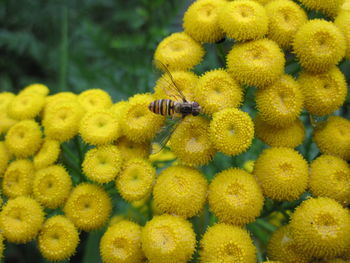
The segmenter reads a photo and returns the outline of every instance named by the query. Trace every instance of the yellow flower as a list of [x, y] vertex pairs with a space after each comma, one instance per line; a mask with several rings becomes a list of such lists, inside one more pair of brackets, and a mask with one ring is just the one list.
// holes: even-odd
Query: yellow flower
[[284, 127], [292, 125], [299, 116], [303, 106], [303, 96], [299, 84], [294, 80], [292, 76], [288, 75], [282, 75], [280, 79], [273, 83], [273, 84], [262, 90], [258, 90], [256, 97], [256, 103], [262, 120], [273, 126]]
[[10, 199], [2, 208], [0, 215], [0, 224], [3, 236], [5, 237], [8, 242], [17, 243], [26, 243], [34, 239], [37, 235], [42, 226], [44, 219], [44, 213], [38, 202], [33, 199], [29, 197], [22, 196], [14, 199]]
[[314, 135], [314, 140], [317, 145], [322, 153], [327, 154], [333, 155], [337, 156], [346, 160], [350, 160], [350, 121], [346, 119], [339, 116], [331, 116], [326, 122], [321, 124], [320, 126], [315, 128]]
[[79, 234], [76, 228], [73, 224], [69, 219], [62, 215], [56, 215], [46, 220], [39, 234], [38, 239], [38, 247], [40, 251], [44, 258], [51, 261], [58, 261], [67, 259], [74, 254], [79, 242]]
[[14, 161], [10, 163], [4, 175], [2, 183], [2, 188], [3, 192], [7, 197], [12, 198], [31, 194], [32, 190], [32, 185], [34, 174], [34, 167], [31, 161], [23, 159], [19, 159]]
[[225, 263], [234, 262], [255, 263], [257, 259], [256, 258], [256, 249], [253, 244], [251, 237], [247, 231], [239, 227], [220, 223], [208, 228], [206, 232], [203, 236], [200, 242], [201, 249], [200, 252], [200, 263]]
[[247, 150], [250, 146], [252, 142], [254, 135], [254, 127], [253, 122], [248, 114], [238, 109], [231, 108], [227, 108], [215, 113], [210, 123], [210, 139], [217, 150], [225, 154], [230, 155], [237, 155]]
[[14, 125], [18, 122], [18, 121], [9, 117], [7, 113], [7, 110], [1, 110], [0, 108], [0, 134], [4, 134]]
[[14, 119], [21, 120], [28, 119], [32, 119], [39, 115], [40, 112], [44, 106], [45, 101], [45, 97], [42, 95], [38, 93], [32, 92], [24, 92], [19, 94], [9, 103], [7, 111], [9, 116]]
[[347, 84], [345, 78], [343, 74], [338, 68], [339, 67], [334, 66], [328, 71], [324, 73], [317, 74], [313, 74], [305, 72], [301, 73], [298, 80], [300, 84], [301, 90], [304, 96], [304, 101], [305, 107], [310, 114], [322, 116], [330, 114], [339, 108], [344, 102], [346, 98], [347, 92]]
[[71, 177], [63, 167], [59, 165], [53, 165], [48, 167], [37, 170], [33, 182], [33, 194], [35, 199], [44, 206], [51, 209], [54, 209], [64, 204], [68, 197], [72, 188], [72, 184]]
[[177, 32], [179, 33], [174, 33], [162, 40], [158, 45], [155, 51], [154, 59], [160, 61], [171, 70], [188, 70], [192, 68], [196, 65], [200, 63], [203, 57], [205, 52], [202, 46], [185, 33], [183, 32]]
[[234, 107], [238, 107], [241, 105], [243, 97], [243, 92], [241, 88], [235, 80], [223, 69], [218, 69], [207, 72], [199, 78], [199, 81], [195, 91], [195, 101], [199, 103], [204, 112], [210, 115], [225, 108]]
[[5, 143], [8, 150], [17, 157], [28, 157], [34, 155], [40, 147], [42, 142], [42, 137], [41, 139], [42, 134], [39, 125], [35, 121], [31, 120], [23, 120], [12, 126], [6, 135], [5, 139]]
[[336, 258], [332, 259], [329, 260], [323, 261], [325, 263], [348, 263], [349, 261], [348, 260], [344, 260], [339, 258]]
[[[346, 59], [350, 59], [350, 33], [348, 29], [349, 28], [350, 20], [350, 14], [348, 11], [344, 11], [339, 13], [334, 22], [336, 26], [340, 29], [344, 36], [346, 41], [346, 53], [345, 55]], [[350, 3], [348, 0], [348, 3], [349, 9], [350, 11]]]
[[224, 4], [220, 9], [218, 20], [220, 26], [226, 34], [227, 37], [232, 38], [238, 41], [242, 41], [258, 39], [263, 37], [268, 31], [268, 17], [264, 8], [262, 5], [256, 2], [248, 0], [237, 0], [235, 1], [229, 1]]
[[178, 215], [187, 218], [197, 215], [202, 209], [206, 200], [208, 183], [202, 173], [193, 168], [182, 166], [172, 166], [162, 171], [157, 180], [153, 192], [154, 204], [159, 212]]
[[20, 94], [25, 94], [23, 93], [30, 94], [36, 94], [44, 96], [44, 97], [48, 95], [49, 91], [49, 89], [46, 85], [38, 83], [34, 83], [27, 86], [22, 90], [21, 90]]
[[121, 156], [124, 161], [130, 160], [134, 158], [146, 158], [148, 155], [150, 151], [150, 147], [149, 142], [145, 142], [137, 143], [130, 140], [125, 136], [123, 136], [118, 139], [115, 144], [120, 150]]
[[209, 206], [211, 210], [218, 218], [220, 222], [241, 226], [254, 221], [257, 216], [259, 216], [263, 206], [264, 201], [261, 189], [253, 175], [248, 173], [243, 170], [236, 168], [231, 168], [217, 174], [215, 176], [209, 187], [209, 194], [208, 196]]
[[350, 214], [348, 210], [332, 199], [323, 197], [312, 198], [303, 202], [295, 211], [290, 222], [291, 230], [291, 234], [300, 252], [315, 257], [327, 257], [329, 258], [337, 256], [345, 252], [345, 251], [350, 245]]
[[78, 101], [85, 111], [97, 110], [106, 109], [110, 108], [112, 105], [112, 100], [109, 94], [103, 90], [101, 89], [90, 89], [83, 92], [78, 95]]
[[300, 28], [295, 35], [293, 46], [294, 51], [299, 59], [299, 63], [308, 71], [318, 73], [328, 71], [331, 67], [335, 65], [344, 57], [346, 46], [344, 37], [340, 30], [331, 22], [319, 19], [315, 19], [309, 21]]
[[110, 111], [111, 111], [116, 115], [118, 120], [122, 119], [126, 108], [128, 104], [128, 102], [126, 101], [120, 101], [114, 104], [110, 107]]
[[224, 34], [218, 23], [218, 15], [220, 7], [226, 2], [223, 0], [203, 0], [201, 1], [195, 1], [187, 10], [184, 15], [183, 22], [183, 27], [185, 32], [189, 35], [195, 40], [199, 42], [203, 42], [214, 43], [224, 38]]
[[141, 227], [138, 225], [130, 221], [123, 220], [109, 227], [102, 237], [100, 243], [100, 252], [103, 262], [108, 263], [138, 263], [142, 261], [143, 257], [143, 253], [141, 249]]
[[49, 109], [55, 105], [57, 105], [67, 103], [77, 102], [77, 95], [71, 92], [61, 92], [50, 96], [46, 97], [45, 107], [44, 111], [46, 111], [46, 109]]
[[267, 39], [262, 39], [258, 40], [252, 41], [246, 43], [236, 44], [227, 56], [227, 65], [228, 71], [238, 82], [242, 84], [255, 86], [259, 88], [270, 85], [280, 77], [284, 71], [285, 58], [283, 53], [274, 41]]
[[263, 5], [265, 5], [271, 1], [273, 0], [252, 0]]
[[[149, 160], [153, 163], [156, 163], [157, 168], [158, 167], [162, 167], [166, 165], [166, 162], [175, 160], [176, 158], [175, 154], [168, 148], [163, 148], [162, 150], [156, 153], [149, 156]], [[177, 162], [172, 162], [172, 164], [175, 164]]]
[[119, 126], [119, 122], [117, 118], [113, 112], [109, 110], [104, 110], [92, 110], [85, 114], [81, 121], [80, 125], [79, 132], [82, 138], [86, 143], [94, 145], [98, 145], [109, 144], [116, 140], [121, 134], [120, 128]]
[[196, 240], [194, 231], [193, 231], [191, 223], [182, 218], [169, 215], [162, 215], [160, 216], [156, 216], [146, 223], [142, 231], [142, 248], [149, 261], [153, 263], [162, 263], [175, 262], [173, 263], [187, 262], [191, 257], [195, 249]]
[[82, 169], [85, 175], [91, 180], [100, 183], [106, 183], [111, 181], [117, 176], [121, 169], [122, 161], [121, 154], [117, 147], [113, 145], [105, 145], [89, 150], [85, 155], [84, 160], [82, 164]]
[[264, 195], [265, 196], [275, 200], [282, 201], [286, 200], [291, 201], [298, 199], [301, 194], [306, 190], [308, 179], [308, 164], [298, 152], [290, 148], [270, 148], [263, 151], [255, 163], [254, 170], [254, 174], [257, 178], [262, 188]]
[[345, 0], [331, 0], [333, 1], [325, 0], [300, 0], [300, 1], [306, 8], [315, 10], [320, 11], [324, 13], [329, 16], [334, 17], [338, 12], [340, 8], [344, 1]]
[[176, 129], [172, 135], [170, 139], [170, 147], [173, 152], [177, 157], [180, 163], [191, 166], [196, 166], [203, 165], [209, 162], [212, 158], [215, 153], [215, 149], [214, 149], [210, 140], [209, 131], [209, 121], [203, 117], [199, 116], [194, 117], [192, 116], [187, 116], [179, 125]]
[[328, 155], [322, 155], [311, 163], [310, 176], [309, 184], [311, 193], [316, 197], [320, 196], [332, 198], [334, 199], [343, 205], [347, 205], [350, 204], [350, 169], [346, 161], [334, 156]]
[[89, 231], [97, 229], [104, 225], [107, 221], [109, 217], [111, 212], [112, 206], [111, 200], [108, 194], [102, 188], [98, 186], [93, 184], [84, 183], [75, 187], [69, 197], [64, 207], [64, 211], [66, 215], [74, 224], [77, 228], [85, 231]]
[[109, 221], [109, 227], [114, 225], [120, 222], [124, 219], [124, 215], [114, 215], [114, 217], [113, 215]]
[[36, 155], [34, 156], [33, 161], [35, 168], [38, 169], [46, 167], [54, 163], [55, 163], [59, 156], [60, 152], [60, 145], [58, 141], [47, 138], [45, 138], [43, 143], [40, 149]]
[[253, 172], [255, 161], [253, 160], [249, 160], [247, 161], [243, 164], [243, 168], [246, 172], [251, 173]]
[[6, 144], [2, 141], [0, 141], [0, 177], [3, 177], [4, 172], [5, 172], [8, 165], [9, 159], [10, 161], [11, 156], [5, 145]]
[[130, 202], [140, 200], [148, 196], [152, 189], [156, 174], [155, 168], [151, 164], [150, 162], [139, 158], [127, 161], [122, 170], [120, 174], [116, 180], [116, 186], [121, 196], [126, 200]]
[[0, 111], [3, 112], [3, 111], [7, 111], [8, 106], [11, 102], [16, 96], [16, 95], [10, 92], [1, 92], [0, 95]]
[[283, 226], [273, 233], [267, 247], [267, 255], [269, 259], [275, 260], [279, 260], [284, 263], [309, 263], [311, 257], [304, 253], [300, 253], [292, 236], [291, 235], [291, 229], [289, 225]]

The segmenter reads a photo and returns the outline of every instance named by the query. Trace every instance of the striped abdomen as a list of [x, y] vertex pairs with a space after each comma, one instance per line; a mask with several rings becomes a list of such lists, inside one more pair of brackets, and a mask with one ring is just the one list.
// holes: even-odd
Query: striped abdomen
[[159, 99], [161, 100], [156, 100], [149, 104], [148, 108], [153, 112], [164, 116], [171, 116], [174, 114], [175, 110], [175, 102], [169, 99]]

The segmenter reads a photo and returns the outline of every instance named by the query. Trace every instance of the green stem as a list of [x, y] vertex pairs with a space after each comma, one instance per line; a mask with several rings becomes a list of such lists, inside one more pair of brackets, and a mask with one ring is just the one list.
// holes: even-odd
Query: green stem
[[225, 57], [225, 53], [221, 44], [215, 44], [216, 50], [216, 52], [222, 66], [225, 67], [226, 63]]
[[61, 25], [61, 46], [60, 63], [59, 84], [59, 90], [62, 91], [67, 90], [67, 76], [68, 56], [68, 10], [67, 3], [65, 0], [63, 7], [62, 6]]
[[270, 232], [272, 232], [276, 231], [277, 227], [276, 227], [273, 225], [261, 219], [258, 219], [254, 222], [258, 225], [266, 230]]

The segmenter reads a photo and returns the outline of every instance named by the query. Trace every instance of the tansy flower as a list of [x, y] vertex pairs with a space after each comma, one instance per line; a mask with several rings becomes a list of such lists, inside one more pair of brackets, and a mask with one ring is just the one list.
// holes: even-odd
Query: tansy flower
[[226, 34], [227, 37], [232, 38], [238, 41], [243, 41], [257, 39], [262, 38], [268, 31], [268, 18], [265, 10], [263, 6], [256, 2], [248, 0], [238, 0], [234, 1], [230, 1], [226, 2], [220, 9], [218, 16], [218, 21], [220, 26]]
[[328, 155], [322, 155], [311, 163], [310, 176], [309, 184], [311, 193], [315, 196], [320, 196], [332, 198], [334, 199], [343, 205], [347, 206], [350, 202], [350, 169], [346, 161], [334, 156]]
[[252, 121], [250, 117], [247, 113], [242, 111], [238, 109], [231, 108], [227, 108], [215, 113], [210, 123], [210, 139], [217, 150], [225, 154], [230, 155], [237, 155], [247, 150], [250, 146], [252, 142], [254, 135], [254, 126]]
[[346, 160], [350, 160], [350, 121], [346, 119], [339, 116], [332, 116], [324, 123], [323, 123], [315, 129], [313, 138], [322, 153], [327, 154], [333, 155], [337, 156]]
[[155, 168], [147, 161], [139, 158], [127, 161], [122, 170], [120, 174], [116, 180], [116, 186], [121, 196], [126, 200], [130, 202], [140, 200], [148, 196], [152, 189], [156, 174]]
[[49, 89], [46, 85], [38, 83], [34, 83], [27, 86], [22, 90], [21, 89], [20, 94], [37, 94], [41, 95], [45, 97], [49, 93]]
[[1, 92], [0, 95], [0, 110], [1, 112], [6, 111], [8, 106], [11, 102], [16, 96], [16, 95], [10, 92]]
[[179, 33], [174, 33], [162, 40], [158, 45], [155, 51], [154, 59], [160, 61], [171, 70], [188, 70], [192, 68], [196, 65], [200, 63], [204, 55], [204, 51], [203, 47], [184, 32], [177, 32]]
[[67, 201], [64, 207], [64, 211], [66, 215], [74, 224], [77, 228], [85, 231], [89, 231], [94, 230], [99, 228], [107, 222], [112, 208], [111, 200], [107, 193], [100, 187], [96, 185], [85, 183], [83, 183], [74, 188]]
[[200, 242], [201, 249], [200, 252], [200, 263], [211, 263], [213, 262], [218, 263], [234, 262], [255, 263], [257, 259], [256, 258], [256, 250], [253, 244], [251, 237], [247, 231], [239, 227], [220, 223], [208, 228], [206, 232], [203, 236]]
[[38, 238], [38, 247], [40, 251], [44, 258], [51, 261], [58, 261], [67, 259], [74, 254], [79, 242], [79, 234], [75, 226], [69, 219], [62, 215], [56, 215], [46, 220], [41, 229]]
[[7, 111], [9, 116], [14, 119], [21, 120], [28, 119], [32, 119], [38, 115], [44, 106], [45, 101], [45, 97], [42, 95], [38, 93], [32, 92], [25, 92], [19, 94], [9, 103]]
[[273, 0], [252, 0], [263, 5], [265, 5], [271, 1]]
[[71, 178], [67, 172], [62, 166], [58, 165], [53, 165], [48, 167], [37, 170], [33, 182], [33, 194], [35, 199], [44, 206], [51, 209], [54, 209], [64, 204], [68, 197], [70, 193], [72, 187], [72, 183]]
[[[340, 29], [343, 34], [345, 38], [346, 44], [346, 52], [345, 57], [348, 59], [350, 59], [350, 33], [348, 29], [349, 28], [350, 20], [350, 15], [349, 11], [344, 11], [339, 13], [334, 22], [335, 25]], [[350, 1], [348, 1], [347, 6], [348, 4], [348, 8], [350, 11]]]
[[13, 119], [7, 115], [7, 110], [0, 110], [0, 134], [4, 134], [14, 125], [18, 122], [17, 120]]
[[86, 143], [94, 145], [98, 145], [109, 144], [116, 140], [121, 134], [120, 128], [119, 126], [119, 122], [117, 118], [113, 112], [109, 110], [104, 110], [92, 110], [85, 114], [80, 123], [79, 132], [82, 138]]
[[267, 255], [269, 259], [275, 260], [279, 260], [285, 263], [296, 263], [294, 262], [303, 263], [310, 263], [310, 256], [304, 253], [300, 253], [299, 249], [297, 247], [295, 242], [290, 233], [291, 229], [289, 225], [281, 227], [273, 233], [269, 241], [267, 248]]
[[114, 225], [122, 221], [122, 219], [123, 221], [125, 217], [122, 215], [114, 215], [114, 217], [113, 215], [109, 221], [109, 227]]
[[223, 0], [205, 0], [203, 1], [195, 1], [187, 10], [184, 15], [183, 22], [183, 27], [185, 32], [189, 35], [195, 40], [199, 42], [207, 42], [212, 43], [216, 42], [220, 40], [224, 37], [224, 34], [218, 23], [218, 14], [220, 7], [226, 2]]
[[77, 95], [71, 92], [61, 92], [50, 96], [47, 96], [45, 99], [45, 110], [51, 108], [55, 105], [56, 105], [73, 102], [77, 102]]
[[0, 215], [0, 222], [2, 233], [8, 242], [17, 243], [26, 243], [34, 239], [37, 235], [42, 226], [44, 219], [44, 213], [38, 202], [33, 199], [29, 197], [22, 196], [14, 199], [10, 199], [2, 208]]
[[10, 161], [11, 156], [5, 145], [6, 144], [2, 141], [0, 141], [0, 177], [2, 177], [8, 165], [9, 159]]
[[34, 156], [33, 161], [35, 168], [38, 169], [49, 166], [50, 165], [54, 163], [55, 163], [59, 156], [60, 152], [60, 146], [59, 141], [47, 138], [45, 138], [41, 147], [37, 154]]
[[268, 37], [276, 42], [283, 48], [289, 48], [291, 45], [295, 34], [300, 27], [307, 22], [307, 16], [305, 11], [296, 3], [290, 0], [278, 0], [269, 2], [265, 7], [266, 12], [268, 16], [269, 22], [269, 28]]
[[345, 78], [343, 74], [338, 68], [339, 67], [334, 66], [328, 71], [324, 73], [317, 74], [313, 74], [305, 72], [301, 73], [298, 80], [300, 84], [301, 90], [304, 96], [304, 103], [305, 107], [310, 114], [321, 116], [330, 114], [339, 108], [344, 102], [346, 98], [347, 92], [347, 84]]
[[318, 198], [312, 198], [305, 201], [295, 210], [290, 223], [291, 229], [291, 234], [300, 252], [315, 257], [327, 257], [329, 258], [337, 256], [344, 252], [350, 246], [350, 216], [349, 211], [334, 200], [329, 198], [320, 197]]
[[243, 168], [244, 170], [249, 173], [252, 173], [254, 168], [255, 161], [253, 160], [249, 160], [245, 162], [244, 161]]
[[23, 120], [12, 126], [6, 135], [5, 139], [5, 143], [8, 150], [17, 157], [28, 157], [34, 155], [40, 147], [42, 142], [42, 137], [41, 139], [42, 134], [38, 123], [32, 120]]
[[241, 88], [235, 80], [223, 69], [218, 69], [207, 72], [199, 78], [199, 81], [195, 91], [195, 101], [199, 103], [205, 113], [212, 114], [225, 108], [234, 107], [232, 108], [239, 107], [242, 101], [243, 97], [243, 93]]
[[191, 257], [195, 249], [196, 240], [194, 231], [193, 231], [191, 223], [182, 218], [169, 215], [154, 216], [150, 221], [148, 221], [142, 230], [142, 248], [146, 256], [150, 262], [156, 263], [179, 262], [187, 262]]
[[130, 160], [136, 158], [146, 158], [148, 155], [150, 151], [150, 146], [149, 142], [145, 142], [137, 143], [130, 140], [125, 136], [123, 136], [118, 139], [115, 144], [120, 150], [121, 156], [124, 161]]
[[138, 263], [142, 261], [143, 257], [143, 253], [141, 249], [141, 227], [138, 225], [130, 221], [123, 220], [109, 227], [102, 237], [100, 243], [100, 252], [103, 262], [108, 263]]
[[279, 128], [281, 127], [276, 127], [269, 124], [261, 120], [261, 118], [259, 115], [254, 119], [256, 137], [258, 138], [270, 146], [275, 147], [286, 147], [295, 148], [303, 142], [305, 135], [305, 128], [302, 122], [298, 119], [293, 122], [290, 126]]
[[290, 126], [299, 116], [302, 109], [303, 103], [303, 96], [298, 83], [294, 80], [292, 76], [288, 75], [282, 75], [282, 77], [271, 85], [262, 90], [258, 90], [256, 96], [256, 100], [257, 108], [260, 114], [262, 120], [273, 126], [283, 127]]
[[117, 147], [113, 145], [105, 145], [89, 150], [85, 155], [84, 160], [82, 164], [82, 169], [85, 175], [91, 180], [100, 183], [106, 183], [112, 181], [117, 175], [121, 169], [122, 161], [121, 154]]
[[85, 111], [97, 110], [110, 108], [112, 105], [112, 100], [109, 94], [105, 91], [101, 89], [90, 89], [83, 92], [78, 95], [78, 101]]
[[211, 160], [213, 155], [214, 155], [215, 151], [210, 140], [209, 129], [209, 121], [203, 117], [197, 116], [195, 117], [191, 116], [187, 116], [179, 125], [176, 129], [172, 135], [170, 139], [170, 148], [178, 158], [181, 163], [186, 165], [195, 166], [203, 165], [207, 163]]
[[312, 9], [323, 12], [324, 13], [329, 16], [334, 17], [338, 12], [340, 7], [344, 1], [345, 0], [334, 0], [330, 1], [326, 0], [300, 0], [300, 1], [306, 8], [311, 9]]
[[172, 166], [162, 171], [157, 180], [153, 190], [154, 204], [160, 212], [178, 215], [187, 218], [197, 215], [201, 211], [206, 200], [208, 183], [204, 176], [197, 170], [193, 168], [182, 166]]
[[346, 45], [344, 37], [340, 30], [331, 22], [319, 19], [315, 19], [309, 21], [300, 28], [295, 35], [293, 46], [294, 51], [299, 59], [299, 63], [308, 71], [318, 73], [328, 71], [331, 67], [335, 65], [344, 57], [345, 53]]
[[241, 226], [254, 221], [261, 211], [264, 203], [262, 192], [255, 178], [250, 174], [238, 168], [231, 168], [217, 174], [209, 187], [209, 194], [208, 196], [209, 206], [211, 210], [218, 218], [221, 222]]
[[350, 261], [338, 258], [333, 258], [335, 259], [329, 259], [331, 260], [322, 261], [325, 263], [347, 263]]
[[28, 160], [24, 159], [20, 159], [14, 161], [10, 163], [4, 175], [2, 182], [2, 190], [5, 195], [10, 198], [14, 198], [18, 196], [29, 195], [32, 191], [32, 185], [34, 174], [34, 167], [32, 162]]
[[120, 101], [114, 104], [110, 107], [110, 111], [111, 111], [116, 115], [118, 120], [119, 120], [123, 117], [124, 113], [124, 109], [125, 111], [127, 104], [128, 106], [128, 102], [126, 101]]
[[270, 148], [263, 151], [255, 163], [254, 170], [254, 174], [257, 178], [262, 188], [264, 195], [265, 196], [275, 200], [282, 201], [284, 200], [291, 201], [298, 199], [301, 194], [306, 190], [308, 179], [308, 164], [298, 152], [290, 148]]
[[227, 56], [227, 65], [228, 71], [238, 82], [242, 84], [255, 86], [260, 88], [265, 86], [270, 85], [280, 77], [284, 71], [284, 65], [285, 61], [284, 54], [273, 40], [266, 39], [262, 39], [258, 40], [252, 41], [246, 43], [236, 44]]

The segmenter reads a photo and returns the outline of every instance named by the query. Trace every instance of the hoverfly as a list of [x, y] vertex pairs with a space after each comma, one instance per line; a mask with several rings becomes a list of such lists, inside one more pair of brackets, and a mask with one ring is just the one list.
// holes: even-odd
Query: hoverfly
[[171, 117], [171, 120], [167, 119], [167, 124], [158, 132], [152, 142], [152, 147], [154, 144], [158, 144], [161, 146], [157, 149], [151, 149], [151, 154], [156, 153], [163, 149], [166, 144], [170, 138], [172, 134], [180, 123], [187, 115], [191, 115], [196, 116], [200, 114], [201, 110], [201, 106], [196, 102], [192, 101], [188, 101], [184, 95], [175, 82], [170, 72], [166, 66], [161, 62], [155, 59], [154, 66], [162, 71], [164, 75], [164, 82], [166, 83], [165, 87], [162, 87], [166, 95], [175, 99], [176, 100], [166, 99], [162, 99], [156, 100], [150, 103], [148, 107], [153, 113], [163, 115], [161, 116]]

